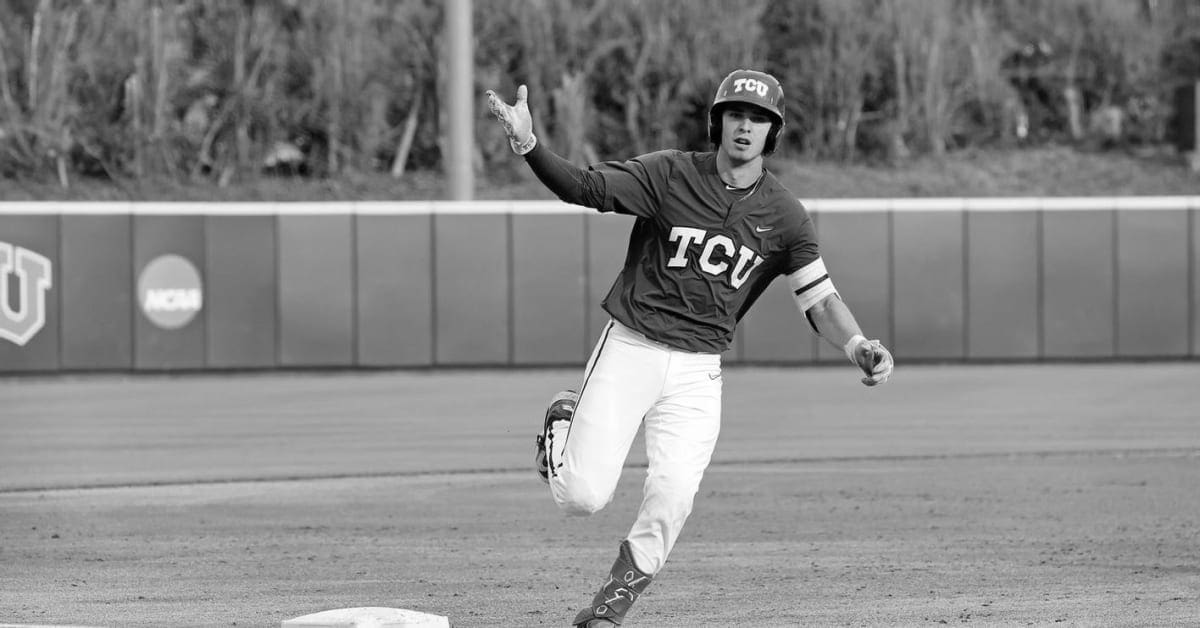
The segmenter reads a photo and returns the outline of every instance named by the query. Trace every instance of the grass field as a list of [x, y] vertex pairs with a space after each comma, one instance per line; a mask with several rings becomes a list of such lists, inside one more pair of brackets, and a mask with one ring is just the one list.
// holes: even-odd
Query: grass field
[[[589, 519], [560, 516], [529, 464], [542, 405], [554, 390], [577, 383], [578, 370], [527, 370], [156, 376], [19, 377], [0, 380], [0, 622], [121, 626], [278, 626], [282, 620], [320, 610], [353, 606], [391, 606], [447, 615], [455, 626], [564, 626], [597, 587], [637, 509], [644, 458], [637, 443], [612, 506]], [[882, 389], [863, 388], [851, 368], [727, 368], [723, 435], [693, 515], [664, 571], [630, 614], [630, 626], [847, 626], [939, 625], [1200, 626], [1200, 392], [1200, 363], [934, 366], [905, 367]]]

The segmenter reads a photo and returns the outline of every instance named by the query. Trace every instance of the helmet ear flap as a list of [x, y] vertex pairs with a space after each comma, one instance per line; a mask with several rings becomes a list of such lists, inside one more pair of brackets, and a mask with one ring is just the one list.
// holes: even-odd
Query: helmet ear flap
[[773, 154], [777, 146], [779, 138], [782, 132], [783, 127], [783, 123], [772, 123], [772, 127], [769, 131], [765, 142], [763, 151], [764, 155], [768, 155]]

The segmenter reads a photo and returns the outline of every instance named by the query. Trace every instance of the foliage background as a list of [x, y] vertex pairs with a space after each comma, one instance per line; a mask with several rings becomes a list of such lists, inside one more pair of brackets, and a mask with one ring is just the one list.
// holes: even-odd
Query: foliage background
[[[820, 195], [1004, 193], [1007, 182], [1039, 189], [1047, 167], [1073, 162], [1078, 170], [1151, 175], [1149, 184], [1132, 175], [1126, 185], [1180, 192], [1193, 182], [1171, 143], [1183, 135], [1174, 103], [1180, 87], [1200, 81], [1200, 4], [1186, 0], [764, 0], [480, 0], [474, 3], [476, 89], [512, 94], [518, 82], [529, 84], [538, 133], [560, 153], [580, 164], [668, 147], [706, 149], [706, 107], [719, 80], [733, 67], [759, 67], [778, 75], [788, 92], [788, 127], [776, 169]], [[6, 198], [207, 197], [438, 197], [445, 135], [443, 1], [434, 0], [0, 0], [0, 180]], [[480, 100], [475, 122], [481, 197], [539, 196]], [[1094, 187], [1078, 182], [1074, 194], [1113, 186], [1112, 178], [1092, 174]], [[813, 180], [822, 171], [836, 177], [858, 172], [854, 180]], [[872, 189], [868, 173], [884, 173], [889, 183]], [[962, 168], [995, 155], [974, 176]], [[1021, 176], [1020, 161], [1041, 165]]]

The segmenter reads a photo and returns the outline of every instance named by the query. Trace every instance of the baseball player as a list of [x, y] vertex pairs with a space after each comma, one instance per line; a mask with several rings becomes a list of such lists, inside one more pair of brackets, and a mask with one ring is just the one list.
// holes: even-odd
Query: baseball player
[[812, 221], [801, 203], [764, 166], [764, 157], [776, 149], [786, 119], [781, 83], [768, 73], [738, 69], [722, 80], [709, 111], [708, 133], [715, 152], [657, 151], [630, 159], [578, 168], [543, 146], [533, 132], [525, 85], [518, 86], [515, 105], [508, 105], [492, 91], [486, 92], [490, 109], [503, 125], [515, 154], [522, 155], [540, 181], [565, 202], [635, 217], [624, 264], [602, 306], [610, 317], [587, 364], [578, 391], [563, 391], [552, 398], [536, 441], [535, 466], [561, 510], [571, 514], [595, 514], [612, 500], [629, 448], [643, 425], [648, 465], [641, 508], [602, 587], [572, 623], [585, 628], [620, 625], [631, 606], [663, 566], [688, 515], [716, 443], [720, 426], [722, 381], [720, 354], [728, 348], [739, 320], [773, 279], [784, 275], [797, 307], [815, 332], [841, 350], [865, 373], [862, 382], [870, 387], [887, 381], [893, 370], [893, 357], [878, 340], [867, 340], [838, 293], [820, 255]]

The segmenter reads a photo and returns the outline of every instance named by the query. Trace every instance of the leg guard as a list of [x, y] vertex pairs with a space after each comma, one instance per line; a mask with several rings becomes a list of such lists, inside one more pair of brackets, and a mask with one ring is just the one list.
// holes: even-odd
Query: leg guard
[[598, 619], [607, 620], [615, 624], [620, 625], [629, 609], [650, 583], [652, 578], [638, 569], [634, 562], [628, 540], [621, 542], [618, 556], [611, 569], [608, 579], [594, 598], [590, 606], [580, 611], [573, 622], [573, 626], [585, 626], [588, 622]]

